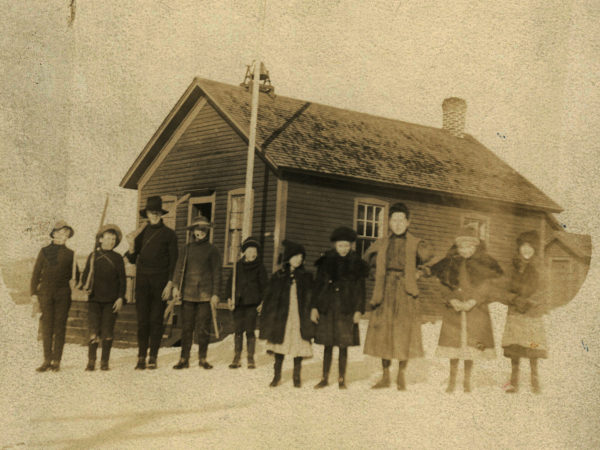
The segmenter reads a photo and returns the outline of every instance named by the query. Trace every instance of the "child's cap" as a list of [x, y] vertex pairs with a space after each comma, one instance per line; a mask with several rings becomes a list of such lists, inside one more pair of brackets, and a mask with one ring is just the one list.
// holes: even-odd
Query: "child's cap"
[[72, 227], [67, 224], [64, 220], [58, 220], [55, 224], [51, 232], [50, 231], [50, 236], [51, 238], [55, 237], [53, 236], [55, 232], [65, 228], [69, 230], [69, 238], [73, 236], [74, 235], [74, 231]]
[[103, 236], [104, 232], [110, 231], [114, 232], [116, 235], [116, 240], [115, 247], [118, 246], [122, 239], [122, 233], [119, 227], [115, 224], [106, 224], [101, 227], [96, 236], [96, 240]]
[[475, 227], [471, 226], [465, 226], [460, 229], [455, 241], [456, 245], [467, 244], [472, 244], [477, 245], [481, 242], [478, 236], [478, 231]]
[[243, 253], [248, 247], [254, 247], [258, 250], [260, 250], [261, 246], [258, 240], [251, 236], [244, 240], [241, 247]]

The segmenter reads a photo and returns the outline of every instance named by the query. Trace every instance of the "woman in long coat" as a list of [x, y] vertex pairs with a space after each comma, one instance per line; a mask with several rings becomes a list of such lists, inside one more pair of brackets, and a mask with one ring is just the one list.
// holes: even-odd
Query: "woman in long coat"
[[408, 359], [423, 357], [421, 326], [418, 311], [418, 301], [419, 289], [416, 282], [421, 274], [420, 266], [433, 257], [430, 246], [408, 231], [410, 215], [408, 208], [403, 203], [396, 203], [390, 207], [388, 220], [389, 234], [375, 241], [365, 253], [364, 258], [371, 266], [375, 266], [375, 285], [369, 305], [372, 309], [364, 345], [364, 354], [382, 358], [383, 376], [372, 388], [384, 388], [390, 386], [390, 376], [389, 369], [392, 358], [399, 361], [397, 384], [399, 390], [406, 390], [404, 373]]
[[547, 358], [547, 344], [543, 316], [546, 302], [547, 288], [541, 265], [537, 256], [540, 244], [539, 234], [535, 231], [530, 231], [521, 234], [517, 239], [517, 253], [509, 274], [508, 291], [508, 309], [506, 323], [502, 343], [505, 357], [511, 358], [512, 371], [510, 387], [506, 390], [507, 394], [518, 392], [519, 374], [519, 361], [521, 357], [529, 358], [531, 370], [531, 386], [534, 393], [540, 393], [537, 362], [539, 358]]
[[339, 375], [338, 382], [340, 390], [346, 388], [345, 379], [345, 374], [347, 362], [347, 347], [360, 345], [358, 324], [365, 309], [365, 279], [368, 275], [368, 266], [351, 247], [351, 243], [356, 240], [357, 234], [353, 229], [346, 227], [339, 227], [333, 231], [330, 240], [336, 248], [327, 251], [316, 261], [317, 271], [311, 314], [311, 320], [316, 324], [315, 335], [315, 344], [324, 345], [323, 374], [322, 379], [314, 388], [322, 388], [328, 385], [328, 378], [332, 360], [332, 351], [334, 346], [339, 347]]
[[283, 268], [273, 274], [267, 288], [263, 302], [260, 307], [261, 314], [259, 338], [267, 340], [267, 351], [275, 354], [274, 371], [274, 376], [270, 386], [274, 387], [278, 385], [281, 379], [282, 366], [285, 355], [293, 357], [294, 362], [293, 381], [295, 387], [301, 387], [300, 378], [302, 359], [308, 357], [312, 357], [311, 340], [313, 336], [313, 327], [310, 317], [311, 298], [313, 279], [311, 274], [304, 269], [303, 264], [305, 256], [304, 246], [285, 240], [283, 244], [285, 248], [283, 256]]
[[471, 388], [470, 382], [473, 360], [490, 359], [495, 358], [495, 354], [492, 324], [488, 306], [491, 286], [488, 282], [502, 275], [502, 270], [497, 261], [486, 253], [484, 244], [475, 235], [477, 231], [469, 227], [460, 231], [455, 243], [450, 249], [446, 257], [431, 267], [432, 274], [438, 277], [444, 287], [443, 297], [445, 298], [447, 308], [443, 311], [442, 324], [436, 356], [450, 359], [450, 374], [447, 392], [454, 392], [459, 359], [464, 360], [464, 392], [470, 392]]

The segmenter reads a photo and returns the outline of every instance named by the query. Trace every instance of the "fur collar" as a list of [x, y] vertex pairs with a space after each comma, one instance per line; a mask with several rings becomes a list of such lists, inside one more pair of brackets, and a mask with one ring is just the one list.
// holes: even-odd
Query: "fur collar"
[[441, 283], [453, 289], [457, 287], [459, 282], [458, 277], [460, 267], [463, 261], [466, 261], [466, 268], [470, 283], [476, 286], [489, 279], [501, 276], [503, 272], [497, 261], [486, 253], [484, 244], [480, 244], [473, 255], [465, 260], [458, 252], [456, 244], [449, 249], [447, 256], [431, 267], [431, 272], [439, 279]]

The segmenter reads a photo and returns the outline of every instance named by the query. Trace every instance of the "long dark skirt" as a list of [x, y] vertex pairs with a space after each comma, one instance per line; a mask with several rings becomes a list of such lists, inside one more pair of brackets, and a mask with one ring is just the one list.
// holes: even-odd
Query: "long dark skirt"
[[423, 357], [423, 352], [420, 320], [418, 310], [417, 299], [407, 294], [405, 290], [403, 274], [396, 272], [387, 272], [385, 282], [384, 298], [381, 305], [371, 312], [364, 347], [365, 354], [385, 359], [396, 359], [401, 361], [410, 359]]
[[360, 345], [360, 341], [358, 325], [353, 323], [353, 315], [343, 314], [341, 300], [337, 294], [327, 312], [320, 315], [318, 324], [316, 325], [315, 336], [315, 343], [320, 345], [346, 347]]

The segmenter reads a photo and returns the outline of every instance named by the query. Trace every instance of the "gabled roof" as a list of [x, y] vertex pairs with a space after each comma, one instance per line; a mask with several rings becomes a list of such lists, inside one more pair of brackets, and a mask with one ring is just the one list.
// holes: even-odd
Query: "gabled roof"
[[582, 258], [591, 258], [592, 254], [592, 244], [590, 235], [578, 234], [561, 231], [556, 231], [550, 235], [546, 242], [546, 246], [557, 240], [561, 243], [576, 255]]
[[[455, 137], [444, 130], [332, 107], [281, 96], [273, 97], [260, 93], [257, 135], [257, 151], [277, 170], [299, 171], [319, 175], [394, 186], [428, 192], [499, 201], [536, 209], [558, 212], [561, 208], [532, 184], [470, 135], [460, 138]], [[160, 150], [159, 142], [166, 142], [162, 135], [176, 128], [171, 123], [189, 98], [203, 92], [212, 105], [247, 139], [249, 129], [251, 93], [244, 88], [204, 79], [196, 78], [120, 183], [122, 187], [136, 188], [138, 181]]]

